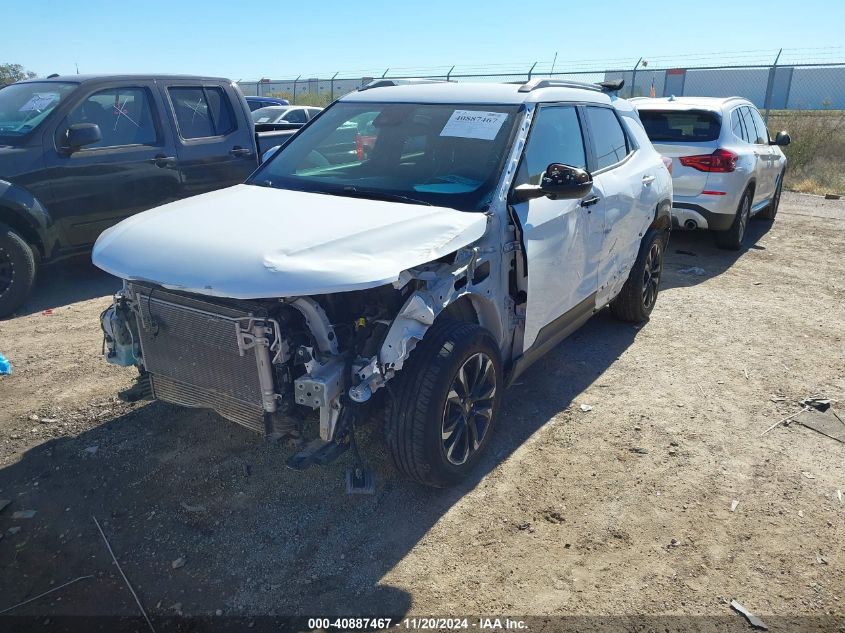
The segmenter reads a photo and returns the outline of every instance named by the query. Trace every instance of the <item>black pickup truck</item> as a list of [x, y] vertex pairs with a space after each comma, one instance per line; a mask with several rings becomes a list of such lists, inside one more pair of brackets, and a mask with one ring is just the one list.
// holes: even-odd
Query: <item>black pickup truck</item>
[[0, 318], [13, 312], [27, 299], [40, 264], [51, 263], [89, 250], [100, 233], [127, 216], [181, 198], [240, 183], [259, 165], [261, 155], [268, 149], [284, 143], [296, 130], [255, 133], [249, 107], [237, 86], [228, 79], [190, 76], [125, 75], [121, 76], [62, 76], [18, 82], [0, 89]]

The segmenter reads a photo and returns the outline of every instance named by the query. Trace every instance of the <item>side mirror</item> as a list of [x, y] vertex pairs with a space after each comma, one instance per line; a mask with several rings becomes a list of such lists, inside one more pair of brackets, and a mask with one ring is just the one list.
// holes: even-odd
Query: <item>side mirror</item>
[[588, 172], [582, 169], [559, 163], [553, 163], [548, 166], [541, 179], [540, 185], [520, 185], [514, 189], [514, 198], [519, 202], [546, 196], [552, 199], [578, 199], [584, 197], [591, 191], [593, 184], [592, 178]]
[[66, 133], [67, 148], [70, 152], [74, 152], [85, 146], [93, 144], [102, 140], [102, 135], [98, 125], [91, 123], [78, 123], [70, 125]]
[[781, 131], [777, 133], [775, 140], [771, 142], [771, 144], [781, 146], [785, 146], [791, 144], [791, 138], [789, 134], [785, 131]]

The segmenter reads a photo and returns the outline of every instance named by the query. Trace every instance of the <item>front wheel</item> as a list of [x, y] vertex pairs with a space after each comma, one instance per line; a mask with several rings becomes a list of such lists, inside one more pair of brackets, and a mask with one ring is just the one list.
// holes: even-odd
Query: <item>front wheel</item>
[[643, 239], [637, 259], [621, 291], [610, 304], [611, 312], [619, 319], [630, 322], [642, 322], [648, 320], [656, 302], [662, 273], [666, 241], [664, 233], [651, 228]]
[[36, 274], [36, 260], [33, 250], [22, 236], [8, 226], [0, 224], [0, 318], [9, 315], [22, 305], [29, 295], [34, 283]]
[[501, 361], [498, 347], [493, 337], [487, 330], [473, 323], [441, 319], [430, 328], [396, 377], [385, 423], [385, 441], [394, 464], [400, 472], [422, 484], [434, 487], [454, 485], [467, 476], [477, 463], [489, 442], [495, 424], [503, 387]]

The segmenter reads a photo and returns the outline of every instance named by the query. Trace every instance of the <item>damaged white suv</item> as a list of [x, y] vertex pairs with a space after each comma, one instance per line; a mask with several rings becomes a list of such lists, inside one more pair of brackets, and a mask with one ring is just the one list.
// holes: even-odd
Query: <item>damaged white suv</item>
[[672, 178], [629, 103], [612, 94], [622, 86], [538, 80], [523, 85], [378, 81], [328, 107], [241, 185], [169, 204], [131, 217], [101, 235], [93, 251], [94, 264], [126, 281], [102, 319], [108, 361], [141, 369], [140, 385], [152, 397], [185, 406], [211, 408], [227, 419], [268, 435], [318, 435], [287, 462], [297, 468], [330, 461], [354, 442], [355, 427], [383, 411], [385, 442], [398, 470], [422, 483], [439, 487], [457, 482], [474, 466], [492, 436], [505, 386], [604, 305], [625, 321], [644, 321], [655, 304], [670, 227]]

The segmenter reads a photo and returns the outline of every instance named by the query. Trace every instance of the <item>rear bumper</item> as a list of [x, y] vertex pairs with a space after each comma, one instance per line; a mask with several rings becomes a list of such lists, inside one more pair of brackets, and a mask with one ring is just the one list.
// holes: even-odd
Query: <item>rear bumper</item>
[[729, 229], [735, 218], [739, 200], [734, 196], [729, 194], [721, 196], [675, 196], [673, 200], [672, 213], [673, 225], [678, 228], [695, 229], [705, 229], [717, 231], [723, 231]]

